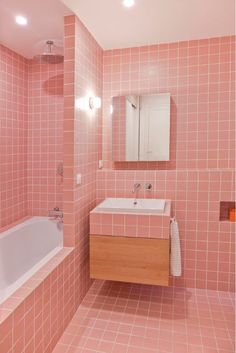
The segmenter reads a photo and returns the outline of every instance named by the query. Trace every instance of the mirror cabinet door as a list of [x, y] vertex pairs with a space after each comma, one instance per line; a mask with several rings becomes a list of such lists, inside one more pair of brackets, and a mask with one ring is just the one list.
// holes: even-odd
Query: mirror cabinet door
[[164, 93], [163, 94], [143, 95], [134, 95], [114, 97], [112, 102], [113, 106], [112, 127], [112, 141], [113, 161], [165, 161], [169, 160], [170, 130], [170, 93]]

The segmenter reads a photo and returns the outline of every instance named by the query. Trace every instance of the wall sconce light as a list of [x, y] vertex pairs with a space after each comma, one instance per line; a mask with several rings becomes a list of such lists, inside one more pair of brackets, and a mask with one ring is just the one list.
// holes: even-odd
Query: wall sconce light
[[89, 105], [90, 109], [96, 109], [94, 108], [98, 109], [101, 108], [101, 98], [99, 97], [90, 97], [89, 100]]
[[101, 107], [101, 98], [99, 97], [83, 97], [76, 99], [76, 100], [75, 104], [78, 109], [84, 111], [91, 109], [91, 110], [96, 109], [102, 108]]

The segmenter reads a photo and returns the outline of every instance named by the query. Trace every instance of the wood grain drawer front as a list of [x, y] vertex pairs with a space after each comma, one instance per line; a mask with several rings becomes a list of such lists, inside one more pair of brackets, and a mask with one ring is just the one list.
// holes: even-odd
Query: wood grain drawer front
[[168, 286], [169, 280], [169, 240], [161, 239], [132, 238], [126, 237], [120, 237], [96, 235], [90, 235], [90, 274], [91, 278], [109, 280], [137, 283]]

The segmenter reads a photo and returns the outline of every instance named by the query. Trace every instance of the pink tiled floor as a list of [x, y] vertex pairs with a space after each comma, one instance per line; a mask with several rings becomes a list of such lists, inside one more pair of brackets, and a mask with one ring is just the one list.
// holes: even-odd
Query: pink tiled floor
[[95, 281], [76, 313], [74, 317], [52, 353], [189, 353], [233, 353], [234, 322], [233, 295], [232, 293], [180, 288], [167, 288], [109, 282]]

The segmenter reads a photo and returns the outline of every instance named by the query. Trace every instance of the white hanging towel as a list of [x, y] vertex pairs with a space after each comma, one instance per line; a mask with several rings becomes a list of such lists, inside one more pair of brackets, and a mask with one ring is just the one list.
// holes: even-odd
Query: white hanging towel
[[171, 241], [171, 246], [170, 265], [171, 275], [176, 277], [181, 276], [181, 253], [180, 244], [179, 233], [178, 224], [175, 218], [172, 218], [171, 221], [170, 229]]

